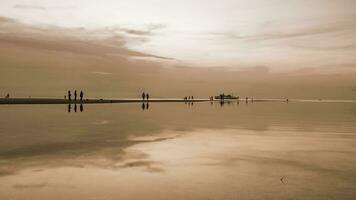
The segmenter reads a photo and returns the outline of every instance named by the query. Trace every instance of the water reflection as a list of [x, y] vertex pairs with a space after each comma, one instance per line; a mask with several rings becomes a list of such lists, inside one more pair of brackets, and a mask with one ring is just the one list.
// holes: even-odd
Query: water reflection
[[[79, 107], [80, 112], [83, 112], [84, 111], [84, 107], [83, 104], [80, 104]], [[71, 111], [72, 105], [70, 104], [68, 104], [68, 107], [67, 112], [70, 113]], [[77, 104], [74, 104], [74, 112], [77, 112]]]
[[[237, 110], [234, 102], [221, 104], [230, 109], [220, 109], [221, 103], [217, 102], [212, 107], [210, 102], [196, 104], [196, 109], [183, 109], [187, 106], [181, 103], [163, 104], [157, 103], [148, 116], [138, 108], [139, 104], [85, 105], [91, 108], [79, 115], [69, 115], [63, 112], [63, 107], [54, 105], [34, 106], [0, 106], [0, 135], [1, 139], [0, 152], [0, 199], [46, 199], [81, 199], [96, 198], [117, 199], [124, 196], [128, 199], [214, 199], [302, 199], [308, 197], [315, 199], [351, 199], [355, 196], [351, 186], [356, 185], [356, 104], [301, 103], [265, 102], [256, 102], [251, 106], [240, 105]], [[286, 184], [279, 182], [282, 176], [286, 176]], [[146, 110], [150, 107], [145, 104], [140, 106]], [[289, 192], [279, 192], [282, 187]], [[70, 104], [67, 112], [71, 111]]]
[[148, 110], [149, 108], [149, 103], [142, 103], [141, 107], [143, 111], [144, 110]]

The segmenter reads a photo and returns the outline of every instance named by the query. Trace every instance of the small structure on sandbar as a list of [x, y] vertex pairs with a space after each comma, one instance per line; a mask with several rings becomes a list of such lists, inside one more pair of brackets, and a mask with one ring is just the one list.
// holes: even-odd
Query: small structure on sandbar
[[239, 97], [237, 96], [231, 95], [233, 94], [229, 94], [225, 95], [224, 93], [222, 94], [221, 94], [217, 96], [215, 96], [215, 99], [221, 99], [219, 100], [230, 99], [239, 99]]

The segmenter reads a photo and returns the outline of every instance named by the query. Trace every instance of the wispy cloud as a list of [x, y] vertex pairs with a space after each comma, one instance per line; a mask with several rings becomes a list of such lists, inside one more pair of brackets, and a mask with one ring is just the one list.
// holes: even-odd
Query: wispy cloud
[[110, 75], [113, 73], [105, 72], [101, 72], [97, 71], [95, 72], [91, 72], [92, 74], [103, 75]]
[[41, 10], [43, 11], [48, 10], [44, 7], [42, 6], [30, 5], [26, 5], [18, 4], [14, 6], [13, 7], [13, 8], [20, 9], [26, 9]]
[[284, 31], [262, 32], [258, 34], [242, 35], [238, 33], [230, 32], [211, 32], [207, 33], [207, 35], [229, 39], [246, 40], [252, 41], [275, 40], [291, 39], [296, 38], [314, 36], [345, 31], [352, 30], [352, 31], [356, 30], [356, 22], [348, 20], [350, 21], [336, 21], [332, 23], [326, 24], [321, 24], [303, 28], [300, 28], [296, 30], [293, 30], [293, 26], [290, 26], [292, 30]]

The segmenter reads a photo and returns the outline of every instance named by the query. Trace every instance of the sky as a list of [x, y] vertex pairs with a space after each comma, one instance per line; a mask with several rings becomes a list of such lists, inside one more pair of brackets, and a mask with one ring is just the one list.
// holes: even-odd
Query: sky
[[0, 4], [0, 16], [17, 20], [22, 23], [44, 28], [55, 27], [81, 29], [99, 37], [111, 37], [115, 35], [125, 36], [128, 48], [145, 53], [170, 58], [173, 64], [179, 63], [197, 67], [228, 67], [234, 69], [249, 67], [264, 66], [268, 67], [273, 71], [285, 71], [311, 67], [332, 68], [338, 69], [355, 65], [356, 61], [356, 0], [342, 0], [338, 1], [322, 0], [252, 0], [248, 1], [238, 0], [182, 0], [178, 1], [164, 0], [101, 0], [100, 2], [92, 0], [2, 0]]
[[329, 1], [325, 0], [271, 0], [267, 1], [259, 0], [242, 1], [238, 0], [198, 0], [194, 1], [144, 0], [103, 0], [99, 1], [61, 0], [1, 0], [0, 7], [0, 97], [10, 92], [12, 96], [62, 97], [69, 88], [79, 88], [85, 90], [90, 97], [138, 97], [144, 91], [150, 91], [153, 97], [175, 97], [192, 95], [206, 97], [224, 92], [245, 96], [251, 96], [265, 98], [307, 98], [356, 99], [356, 0]]

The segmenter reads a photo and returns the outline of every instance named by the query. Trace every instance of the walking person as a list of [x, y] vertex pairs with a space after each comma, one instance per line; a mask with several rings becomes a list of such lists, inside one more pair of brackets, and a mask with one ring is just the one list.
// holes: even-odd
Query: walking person
[[71, 101], [71, 92], [72, 91], [68, 90], [68, 100]]
[[77, 101], [77, 91], [75, 89], [74, 96], [74, 100]]
[[142, 95], [142, 99], [144, 102], [146, 95], [143, 91]]
[[149, 99], [149, 95], [150, 94], [146, 93], [146, 98], [147, 102]]
[[83, 101], [83, 95], [84, 95], [82, 90], [80, 93], [80, 101]]

